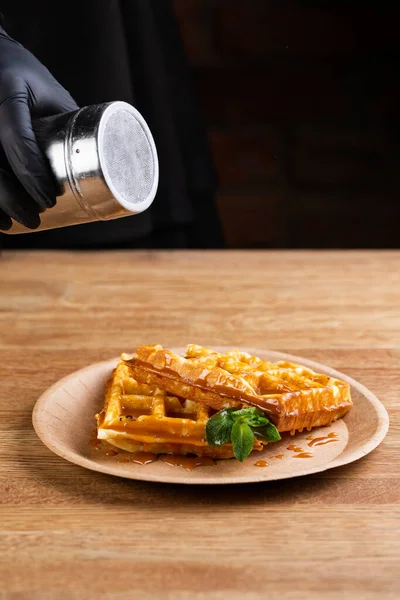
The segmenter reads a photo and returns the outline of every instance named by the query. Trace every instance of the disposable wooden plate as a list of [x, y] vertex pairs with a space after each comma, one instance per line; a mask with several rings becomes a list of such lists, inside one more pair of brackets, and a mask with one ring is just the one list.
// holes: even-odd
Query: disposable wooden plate
[[[280, 352], [245, 348], [249, 353], [271, 361], [286, 360], [302, 364], [314, 370], [349, 382], [354, 405], [346, 416], [329, 427], [320, 428], [292, 436], [285, 434], [280, 442], [269, 445], [261, 452], [253, 453], [243, 464], [233, 459], [217, 461], [216, 466], [204, 466], [188, 471], [179, 466], [171, 466], [159, 460], [144, 466], [128, 462], [118, 462], [118, 456], [108, 456], [94, 452], [89, 443], [95, 424], [94, 414], [102, 407], [105, 384], [119, 359], [114, 359], [89, 366], [62, 379], [49, 388], [38, 400], [33, 412], [33, 425], [38, 436], [52, 452], [71, 462], [91, 470], [126, 478], [159, 482], [189, 484], [226, 484], [268, 481], [295, 477], [319, 472], [347, 464], [362, 458], [378, 446], [387, 433], [389, 421], [386, 409], [371, 391], [355, 380], [322, 364]], [[337, 433], [336, 442], [310, 447], [308, 437], [326, 436], [332, 432]], [[287, 447], [293, 444], [314, 456], [310, 458], [295, 458], [297, 453]], [[265, 460], [269, 466], [259, 467], [254, 464], [260, 460]], [[282, 454], [284, 458], [272, 458]], [[173, 349], [179, 352], [183, 349]]]

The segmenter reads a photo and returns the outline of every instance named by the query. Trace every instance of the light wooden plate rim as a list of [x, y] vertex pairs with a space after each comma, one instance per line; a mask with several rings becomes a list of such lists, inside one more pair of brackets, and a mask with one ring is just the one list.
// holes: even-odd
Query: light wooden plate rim
[[[156, 476], [145, 468], [137, 469], [131, 474], [126, 472], [118, 463], [100, 464], [70, 449], [66, 452], [61, 443], [47, 434], [41, 427], [41, 414], [53, 400], [55, 391], [63, 387], [71, 381], [94, 369], [107, 369], [112, 370], [121, 358], [117, 357], [91, 364], [65, 376], [50, 386], [38, 399], [33, 409], [32, 420], [34, 429], [39, 438], [53, 453], [70, 462], [90, 470], [128, 479], [148, 481], [152, 482], [197, 485], [220, 485], [250, 483], [287, 479], [321, 472], [349, 464], [362, 458], [374, 450], [386, 436], [389, 426], [389, 417], [385, 407], [372, 391], [356, 380], [345, 374], [324, 364], [295, 355], [279, 351], [258, 349], [249, 347], [242, 347], [237, 349], [262, 357], [268, 355], [267, 360], [277, 361], [284, 360], [301, 364], [314, 370], [348, 382], [352, 388], [356, 389], [374, 408], [376, 415], [376, 427], [374, 433], [366, 440], [350, 452], [346, 452], [346, 446], [336, 458], [322, 465], [300, 467], [291, 474], [278, 472], [272, 477], [267, 473], [240, 475], [241, 464], [237, 462], [238, 476], [206, 478], [201, 476], [199, 471], [188, 472], [178, 468], [171, 468], [171, 474], [164, 477]], [[225, 351], [232, 349], [220, 345], [216, 350]], [[176, 352], [182, 352], [183, 347], [171, 349]]]

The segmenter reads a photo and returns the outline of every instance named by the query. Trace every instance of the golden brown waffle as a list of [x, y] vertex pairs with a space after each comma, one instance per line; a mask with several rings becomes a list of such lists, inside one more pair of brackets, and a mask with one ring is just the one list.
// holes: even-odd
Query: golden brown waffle
[[[129, 367], [122, 360], [113, 372], [112, 378], [107, 385], [104, 408], [96, 417], [98, 424], [97, 437], [130, 452], [144, 451], [159, 454], [167, 453], [178, 454], [193, 454], [215, 458], [229, 458], [234, 457], [231, 444], [226, 444], [218, 447], [208, 446], [205, 440], [205, 426], [210, 416], [215, 412], [209, 407], [190, 400], [185, 400], [169, 395], [153, 386], [138, 382], [133, 378]], [[256, 440], [254, 449], [261, 450], [263, 445]]]
[[141, 382], [156, 386], [170, 393], [181, 396], [210, 407], [218, 411], [225, 407], [246, 404], [255, 406], [264, 412], [280, 431], [293, 431], [307, 429], [328, 424], [344, 415], [352, 405], [349, 384], [322, 374], [318, 374], [305, 367], [285, 361], [274, 363], [262, 360], [247, 353], [234, 350], [226, 353], [221, 353], [195, 345], [189, 345], [183, 357], [175, 354], [159, 345], [138, 347], [132, 358], [126, 357], [126, 363], [131, 369], [132, 376]]

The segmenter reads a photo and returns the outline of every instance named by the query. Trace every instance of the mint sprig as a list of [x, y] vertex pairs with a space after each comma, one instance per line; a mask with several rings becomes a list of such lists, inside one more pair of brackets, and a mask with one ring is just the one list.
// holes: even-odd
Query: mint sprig
[[241, 417], [234, 421], [233, 424], [231, 434], [231, 439], [234, 453], [236, 457], [239, 461], [243, 462], [251, 452], [253, 448], [254, 440], [254, 434], [250, 426], [245, 422], [240, 420], [246, 417]]
[[242, 409], [230, 408], [226, 408], [213, 415], [208, 421], [206, 427], [206, 440], [209, 445], [216, 446], [231, 442], [235, 456], [239, 461], [243, 462], [252, 451], [255, 437], [265, 442], [272, 442], [279, 441], [281, 438], [277, 429], [266, 417], [261, 411], [255, 408], [246, 408]]

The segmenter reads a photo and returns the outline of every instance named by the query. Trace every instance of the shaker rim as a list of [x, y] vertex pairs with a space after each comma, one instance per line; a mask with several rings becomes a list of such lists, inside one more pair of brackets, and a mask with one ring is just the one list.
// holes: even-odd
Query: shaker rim
[[[115, 101], [108, 104], [101, 117], [98, 130], [98, 138], [99, 160], [102, 173], [106, 183], [113, 196], [121, 206], [131, 213], [136, 212], [133, 208], [141, 210], [140, 212], [145, 211], [152, 203], [157, 192], [159, 176], [159, 167], [156, 146], [149, 127], [140, 112], [131, 105], [123, 101]], [[153, 156], [154, 174], [152, 185], [147, 197], [133, 207], [131, 202], [125, 200], [115, 186], [108, 172], [104, 153], [100, 150], [103, 146], [105, 130], [111, 114], [123, 110], [131, 114], [139, 124], [149, 144]]]

